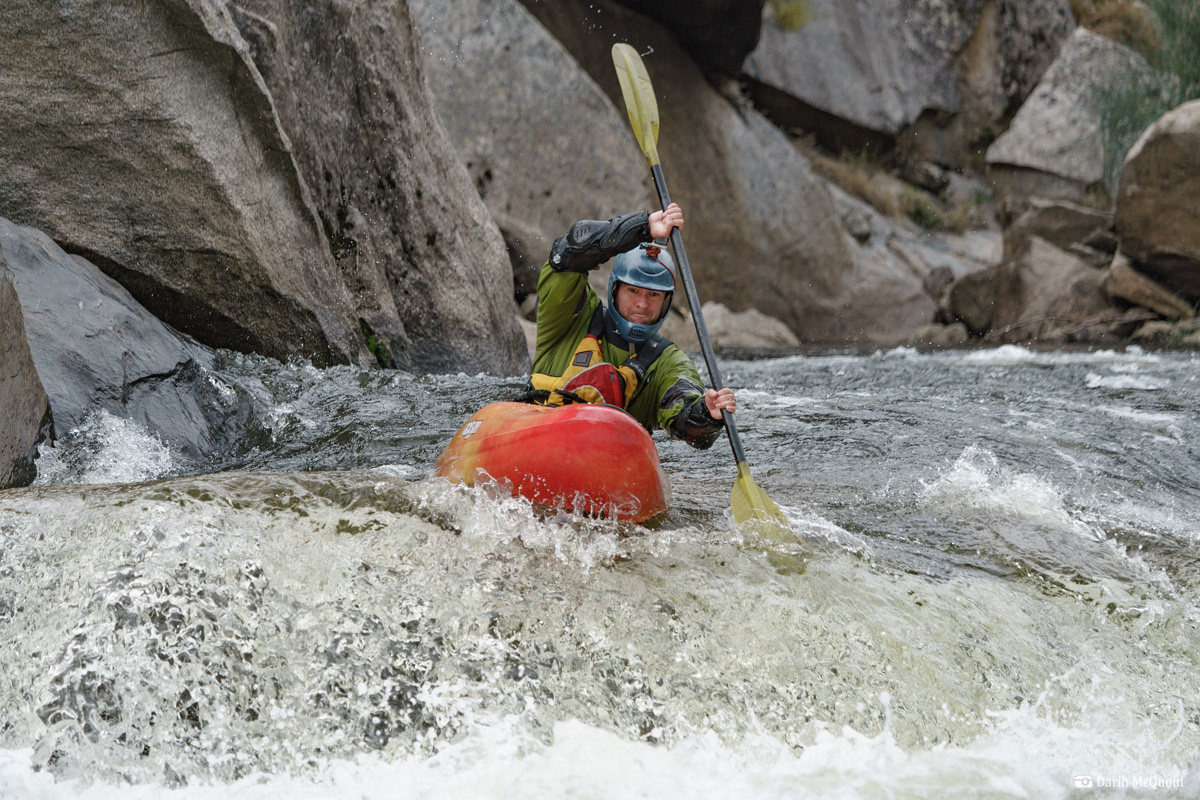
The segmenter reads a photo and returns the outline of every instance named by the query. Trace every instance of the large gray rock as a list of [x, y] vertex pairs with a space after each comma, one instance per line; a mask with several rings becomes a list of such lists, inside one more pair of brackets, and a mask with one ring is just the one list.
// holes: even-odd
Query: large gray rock
[[167, 0], [152, 4], [123, 0], [88, 0], [62, 5], [26, 0], [12, 0], [5, 5], [5, 45], [0, 50], [0, 141], [0, 215], [40, 228], [71, 252], [82, 254], [120, 281], [155, 315], [207, 344], [282, 358], [305, 355], [318, 364], [367, 361], [368, 356], [349, 291], [340, 277], [261, 78], [239, 51], [240, 38], [216, 0]]
[[787, 30], [768, 13], [758, 48], [747, 59], [746, 72], [753, 80], [756, 99], [768, 106], [777, 122], [812, 132], [829, 146], [856, 149], [865, 146], [884, 149], [901, 143], [905, 150], [921, 158], [956, 167], [966, 166], [973, 143], [991, 140], [1034, 86], [1074, 26], [1067, 0], [1000, 0], [988, 4], [971, 0], [856, 0], [849, 2], [810, 0], [811, 20], [797, 30]]
[[25, 329], [34, 365], [48, 396], [57, 435], [62, 438], [84, 422], [90, 413], [103, 410], [118, 418], [134, 420], [182, 456], [199, 459], [228, 452], [240, 444], [248, 432], [260, 430], [251, 398], [212, 373], [213, 355], [208, 349], [168, 328], [137, 303], [124, 288], [81, 257], [68, 255], [43, 233], [0, 219], [0, 248], [9, 267], [24, 316]]
[[783, 321], [804, 342], [869, 341], [875, 330], [875, 320], [892, 296], [871, 293], [869, 284], [859, 283], [847, 238], [829, 193], [784, 135], [760, 114], [713, 89], [696, 66], [660, 25], [605, 0], [545, 0], [526, 4], [616, 103], [623, 104], [611, 56], [612, 43], [623, 40], [647, 55], [644, 60], [656, 91], [661, 124], [658, 147], [672, 199], [682, 204], [688, 219], [683, 237], [702, 301], [719, 301], [735, 312], [753, 308]]
[[466, 369], [513, 373], [527, 365], [513, 311], [502, 240], [462, 169], [428, 99], [407, 7], [402, 0], [366, 4], [246, 2], [235, 8], [219, 0], [165, 0], [161, 3], [84, 1], [60, 7], [20, 0], [5, 6], [6, 44], [0, 51], [0, 104], [7, 110], [0, 118], [0, 213], [43, 229], [70, 251], [87, 257], [127, 287], [154, 315], [209, 345], [279, 357], [309, 357], [315, 364], [384, 362], [423, 371]]
[[1131, 49], [1080, 27], [1075, 31], [1058, 57], [1013, 119], [1010, 128], [987, 149], [986, 159], [1001, 196], [1020, 199], [1032, 195], [1078, 202], [1103, 178], [1103, 160], [1099, 118], [1093, 106], [1093, 89], [1116, 71], [1125, 68], [1139, 58]]
[[414, 21], [422, 39], [425, 70], [435, 106], [489, 211], [505, 235], [520, 296], [535, 293], [537, 276], [554, 240], [579, 219], [606, 219], [625, 212], [652, 207], [655, 198], [647, 180], [646, 161], [632, 141], [627, 117], [518, 0], [410, 0]]
[[460, 370], [515, 374], [528, 368], [523, 337], [515, 319], [511, 274], [503, 240], [452, 145], [425, 84], [424, 62], [408, 5], [404, 0], [380, 0], [368, 3], [327, 0], [299, 3], [282, 0], [238, 0], [234, 16], [249, 44], [249, 53], [269, 88], [277, 114], [292, 143], [300, 175], [309, 189], [341, 271], [347, 275], [357, 309], [389, 352], [375, 351], [380, 360], [423, 372]]
[[893, 136], [916, 121], [924, 111], [954, 111], [961, 102], [953, 66], [953, 57], [965, 44], [978, 21], [978, 10], [965, 19], [952, 2], [917, 3], [904, 0], [836, 2], [832, 0], [810, 0], [812, 20], [795, 31], [783, 28], [771, 13], [765, 17], [759, 45], [746, 61], [745, 70], [750, 77], [812, 106], [867, 129]]
[[[702, 310], [705, 328], [714, 351], [749, 350], [753, 351], [790, 350], [800, 347], [800, 342], [785, 324], [754, 309], [741, 312], [733, 312], [720, 303], [710, 302], [703, 304]], [[692, 315], [687, 309], [677, 309], [673, 306], [672, 311], [662, 329], [662, 334], [682, 349], [689, 352], [699, 352], [701, 348]]]
[[0, 250], [0, 489], [30, 485], [36, 476], [37, 445], [53, 436], [52, 416], [47, 396], [33, 362], [26, 337], [22, 309]]
[[950, 291], [950, 306], [955, 320], [963, 323], [973, 335], [1006, 342], [1019, 342], [1032, 340], [1057, 341], [1094, 321], [1116, 316], [1102, 290], [1103, 274], [1083, 261], [1037, 237], [1031, 237], [1013, 257], [990, 269], [968, 275], [955, 283]]
[[1126, 157], [1118, 190], [1115, 224], [1123, 252], [1133, 260], [1139, 270], [1193, 304], [1200, 302], [1200, 206], [1196, 203], [1200, 193], [1200, 99], [1185, 104], [1166, 114], [1146, 131]]

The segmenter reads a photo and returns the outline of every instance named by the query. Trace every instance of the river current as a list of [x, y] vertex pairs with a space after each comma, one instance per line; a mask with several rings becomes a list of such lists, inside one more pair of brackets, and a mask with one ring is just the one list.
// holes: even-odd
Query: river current
[[816, 554], [803, 575], [785, 574], [733, 525], [727, 508], [736, 471], [725, 440], [703, 453], [655, 434], [673, 489], [672, 510], [643, 528], [543, 511], [486, 488], [468, 490], [428, 479], [439, 449], [478, 406], [517, 394], [524, 379], [327, 369], [226, 354], [212, 380], [229, 391], [249, 391], [267, 411], [263, 433], [222, 463], [189, 464], [133, 423], [100, 415], [42, 454], [36, 486], [0, 493], [0, 797], [7, 798], [808, 798], [1200, 797], [1200, 354], [1139, 351], [1044, 352], [1008, 347], [939, 353], [806, 354], [763, 360], [722, 360], [726, 381], [739, 391], [739, 426], [753, 475]]

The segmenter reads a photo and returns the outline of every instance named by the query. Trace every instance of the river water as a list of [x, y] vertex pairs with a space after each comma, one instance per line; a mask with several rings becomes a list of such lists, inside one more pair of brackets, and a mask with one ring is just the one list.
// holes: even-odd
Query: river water
[[0, 798], [719, 798], [1200, 797], [1200, 354], [1143, 352], [1041, 352], [1009, 347], [922, 355], [912, 350], [723, 361], [727, 382], [739, 390], [739, 423], [753, 474], [816, 554], [803, 575], [787, 574], [733, 526], [727, 511], [735, 472], [725, 441], [702, 453], [655, 435], [673, 486], [673, 510], [643, 529], [540, 511], [486, 489], [466, 490], [427, 479], [441, 446], [475, 408], [516, 394], [522, 379], [370, 372], [225, 356], [214, 382], [252, 393], [266, 410], [265, 431], [224, 463], [190, 465], [130, 422], [97, 416], [40, 459], [38, 485], [0, 495]]

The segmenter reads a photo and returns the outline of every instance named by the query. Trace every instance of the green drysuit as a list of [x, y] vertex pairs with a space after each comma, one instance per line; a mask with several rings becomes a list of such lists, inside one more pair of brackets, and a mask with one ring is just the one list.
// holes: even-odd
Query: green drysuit
[[[709, 448], [721, 432], [723, 421], [712, 419], [703, 401], [703, 384], [694, 363], [684, 352], [672, 344], [666, 348], [648, 369], [627, 410], [649, 431], [660, 428], [698, 448]], [[548, 263], [542, 269], [538, 284], [537, 341], [533, 369], [535, 373], [560, 376], [566, 371], [579, 344], [587, 333], [595, 311], [602, 303], [589, 284], [585, 273], [569, 271], [555, 272]], [[601, 349], [604, 361], [619, 366], [629, 357], [629, 351], [609, 342], [607, 337], [601, 336]]]

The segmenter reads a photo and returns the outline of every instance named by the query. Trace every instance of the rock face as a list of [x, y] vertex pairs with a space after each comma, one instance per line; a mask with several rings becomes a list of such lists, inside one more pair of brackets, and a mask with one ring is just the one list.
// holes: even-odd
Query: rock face
[[43, 233], [0, 219], [0, 244], [24, 312], [25, 328], [32, 358], [48, 396], [57, 435], [62, 437], [81, 424], [90, 411], [101, 410], [139, 423], [180, 454], [195, 459], [227, 451], [256, 427], [254, 410], [249, 398], [211, 373], [212, 352], [168, 328], [139, 305], [125, 289], [82, 258], [66, 254]]
[[1037, 237], [1031, 237], [1013, 257], [990, 269], [968, 275], [955, 283], [950, 291], [950, 306], [956, 321], [962, 322], [974, 336], [1007, 342], [1060, 340], [1074, 334], [1093, 320], [1104, 319], [1111, 308], [1102, 289], [1103, 273]]
[[1057, 59], [1013, 119], [1010, 128], [988, 148], [986, 158], [1001, 195], [1018, 199], [1031, 195], [1077, 202], [1103, 178], [1103, 159], [1098, 116], [1093, 109], [1092, 91], [1105, 77], [1138, 57], [1129, 48], [1081, 28], [1075, 31]]
[[622, 213], [651, 207], [655, 200], [646, 179], [646, 161], [632, 141], [627, 118], [534, 17], [516, 0], [410, 0], [414, 22], [421, 36], [427, 78], [435, 106], [490, 213], [500, 227], [508, 244], [518, 296], [535, 293], [537, 277], [554, 240], [579, 219], [607, 219]]
[[[876, 323], [895, 304], [892, 292], [871, 292], [871, 276], [858, 275], [849, 242], [829, 192], [783, 134], [756, 111], [717, 92], [666, 32], [653, 22], [604, 0], [541, 0], [527, 5], [612, 99], [623, 106], [610, 52], [613, 41], [626, 41], [647, 56], [644, 60], [657, 94], [660, 124], [658, 148], [671, 197], [682, 205], [689, 220], [683, 236], [701, 299], [720, 302], [735, 312], [752, 308], [784, 322], [802, 342], [869, 341], [879, 329]], [[910, 275], [907, 282], [920, 291], [920, 277]]]
[[1200, 192], [1200, 101], [1192, 101], [1168, 113], [1148, 129], [1129, 152], [1123, 168], [1117, 196], [1116, 227], [1122, 251], [1132, 259], [1136, 268], [1193, 304], [1200, 302], [1200, 208], [1196, 205]]
[[[264, 63], [265, 79], [228, 7], [218, 0], [168, 0], [157, 4], [87, 1], [61, 6], [18, 0], [6, 5], [6, 46], [1, 50], [0, 117], [0, 214], [39, 227], [70, 251], [84, 256], [116, 278], [156, 316], [206, 344], [281, 358], [308, 357], [317, 365], [394, 360], [415, 369], [485, 368], [499, 372], [518, 371], [526, 363], [509, 295], [491, 291], [507, 279], [500, 237], [488, 221], [429, 106], [404, 2], [317, 3], [282, 11], [267, 3], [245, 3], [237, 18], [258, 37], [252, 52]], [[384, 346], [369, 352], [368, 338]]]
[[837, 2], [832, 0], [810, 0], [810, 21], [797, 30], [786, 30], [768, 13], [758, 48], [747, 58], [746, 71], [754, 83], [756, 99], [768, 106], [777, 122], [816, 133], [818, 140], [838, 149], [889, 149], [897, 144], [918, 157], [955, 167], [966, 165], [973, 142], [991, 140], [1031, 90], [1075, 25], [1066, 0], [997, 0], [988, 4], [971, 0], [905, 0]]
[[21, 306], [0, 251], [0, 489], [30, 485], [36, 476], [37, 445], [53, 436], [52, 417], [47, 396], [33, 363], [26, 337]]
[[811, 106], [866, 129], [893, 136], [917, 120], [924, 111], [952, 111], [959, 106], [960, 96], [952, 67], [953, 55], [965, 45], [978, 19], [964, 19], [948, 2], [936, 2], [930, 16], [941, 16], [942, 25], [920, 24], [898, 28], [908, 13], [923, 11], [918, 4], [892, 0], [882, 3], [859, 2], [839, 3], [829, 0], [811, 0], [811, 20], [797, 30], [787, 30], [769, 13], [765, 19], [759, 46], [746, 61], [747, 75]]
[[318, 365], [367, 359], [349, 295], [339, 276], [259, 76], [242, 61], [229, 24], [215, 4], [174, 0], [148, 7], [132, 2], [81, 2], [60, 8], [29, 0], [15, 0], [6, 7], [7, 46], [0, 52], [0, 103], [1, 173], [0, 215], [39, 227], [70, 251], [84, 255], [123, 283], [153, 314], [210, 345], [282, 357], [310, 356]]
[[758, 43], [763, 15], [763, 3], [739, 0], [620, 0], [621, 5], [654, 19], [673, 34], [682, 46], [702, 67], [726, 76], [736, 77], [740, 74], [744, 60]]
[[426, 89], [418, 38], [405, 0], [356, 3], [327, 0], [299, 4], [282, 0], [240, 0], [234, 16], [250, 46], [249, 53], [265, 80], [279, 118], [292, 143], [300, 175], [310, 191], [339, 269], [346, 275], [357, 309], [393, 358], [376, 349], [376, 357], [420, 372], [460, 370], [515, 374], [528, 367], [523, 337], [514, 317], [510, 272], [503, 240], [458, 159]]

